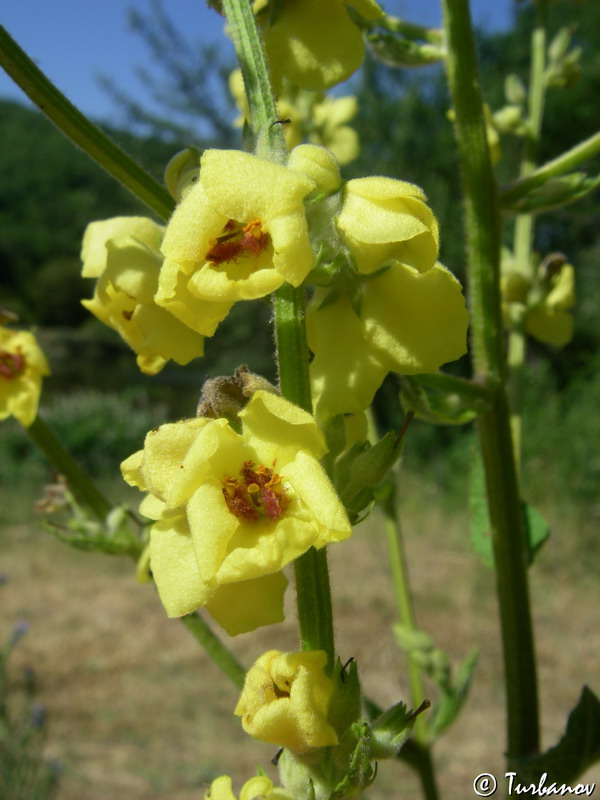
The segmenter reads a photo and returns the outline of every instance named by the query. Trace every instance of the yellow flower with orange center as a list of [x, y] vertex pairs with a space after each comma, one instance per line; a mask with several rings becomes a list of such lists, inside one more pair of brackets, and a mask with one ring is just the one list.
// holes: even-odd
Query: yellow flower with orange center
[[33, 334], [26, 331], [15, 331], [5, 327], [0, 327], [0, 420], [13, 416], [27, 428], [36, 418], [43, 377], [50, 374], [48, 363]]
[[306, 175], [240, 151], [208, 150], [201, 156], [199, 180], [186, 190], [167, 227], [162, 245], [165, 260], [161, 270], [156, 302], [198, 333], [210, 336], [235, 302], [263, 297], [278, 289], [285, 281], [299, 287], [312, 267], [314, 260], [304, 208], [304, 199], [316, 186]]
[[[270, 577], [312, 547], [320, 548], [329, 543], [346, 539], [351, 531], [346, 513], [318, 459], [326, 452], [323, 436], [311, 415], [273, 393], [258, 390], [240, 414], [242, 433], [237, 433], [225, 419], [196, 418], [161, 426], [147, 434], [144, 448], [121, 465], [126, 481], [149, 493], [139, 510], [156, 521], [151, 531], [150, 565], [163, 603], [171, 616], [179, 616], [208, 603], [219, 589], [230, 590], [241, 583]], [[251, 611], [252, 600], [235, 611], [240, 619]]]

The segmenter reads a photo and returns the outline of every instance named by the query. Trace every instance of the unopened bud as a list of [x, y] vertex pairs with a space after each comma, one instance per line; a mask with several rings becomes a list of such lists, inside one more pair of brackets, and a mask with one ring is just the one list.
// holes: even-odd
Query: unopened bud
[[164, 174], [164, 180], [167, 190], [178, 203], [181, 199], [186, 189], [198, 180], [199, 172], [200, 151], [194, 147], [187, 147], [174, 155], [167, 164]]

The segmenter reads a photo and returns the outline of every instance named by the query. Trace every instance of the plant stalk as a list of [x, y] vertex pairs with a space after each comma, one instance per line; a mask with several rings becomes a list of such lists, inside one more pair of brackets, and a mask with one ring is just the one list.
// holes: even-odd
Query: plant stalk
[[68, 486], [77, 502], [91, 510], [100, 521], [104, 522], [112, 507], [108, 500], [102, 494], [90, 477], [67, 451], [52, 431], [38, 415], [31, 425], [24, 428], [34, 443], [44, 454], [50, 463], [65, 477]]
[[109, 137], [74, 106], [52, 83], [10, 36], [4, 27], [0, 26], [0, 65], [42, 112], [69, 138], [89, 156], [163, 219], [167, 219], [173, 210], [175, 203], [165, 188], [140, 166]]
[[507, 707], [507, 748], [509, 761], [533, 755], [539, 748], [539, 731], [536, 668], [526, 563], [525, 537], [511, 435], [509, 407], [505, 388], [507, 371], [500, 301], [500, 216], [495, 182], [488, 149], [478, 66], [468, 0], [442, 0], [448, 45], [447, 72], [455, 113], [456, 134], [462, 168], [467, 230], [469, 287], [472, 318], [472, 348], [476, 378], [490, 389], [490, 407], [479, 416], [478, 431], [484, 467], [496, 571], [496, 582], [502, 635]]
[[[257, 140], [257, 156], [283, 164], [288, 156], [280, 124], [276, 126], [277, 114], [266, 61], [249, 0], [223, 0], [223, 7], [228, 19], [237, 56], [241, 67], [251, 115], [250, 123]], [[302, 287], [295, 288], [286, 283], [273, 296], [279, 380], [281, 393], [284, 398], [312, 413], [312, 404], [308, 366], [308, 349], [306, 340], [304, 291]], [[331, 672], [335, 665], [335, 654], [332, 607], [326, 551], [312, 548], [294, 562], [301, 645], [304, 650], [324, 650], [328, 656], [327, 667]]]
[[545, 183], [548, 179], [562, 175], [577, 167], [584, 162], [600, 154], [600, 132], [581, 142], [559, 156], [538, 168], [519, 178], [519, 180], [507, 186], [500, 191], [499, 196], [500, 202], [503, 207], [508, 207], [516, 201], [526, 196], [529, 192]]
[[181, 618], [182, 624], [202, 646], [208, 654], [222, 671], [234, 684], [238, 689], [242, 689], [244, 684], [246, 671], [233, 654], [212, 631], [204, 619], [198, 613], [192, 613]]

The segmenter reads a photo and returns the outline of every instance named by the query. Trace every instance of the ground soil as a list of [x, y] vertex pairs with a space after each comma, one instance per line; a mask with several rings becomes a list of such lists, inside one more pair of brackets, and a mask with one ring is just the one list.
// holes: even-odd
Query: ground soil
[[[12, 524], [4, 529], [0, 569], [8, 581], [1, 591], [0, 639], [20, 620], [27, 620], [31, 628], [11, 658], [12, 690], [18, 691], [24, 666], [34, 667], [40, 700], [47, 708], [48, 730], [46, 756], [61, 763], [63, 771], [57, 800], [199, 800], [207, 781], [225, 772], [233, 775], [236, 787], [261, 764], [270, 770], [273, 747], [247, 739], [232, 712], [238, 694], [178, 621], [167, 619], [151, 586], [137, 584], [128, 561], [73, 551], [32, 525]], [[505, 746], [502, 665], [492, 574], [469, 551], [464, 519], [425, 512], [405, 527], [418, 622], [457, 663], [476, 644], [482, 650], [469, 702], [457, 724], [436, 744], [434, 756], [443, 800], [473, 798], [472, 781], [481, 771], [504, 775], [502, 754]], [[584, 683], [600, 690], [597, 586], [591, 577], [575, 579], [568, 565], [559, 565], [551, 543], [531, 573], [543, 713], [544, 745], [551, 745], [559, 735]], [[385, 540], [375, 520], [358, 528], [350, 542], [330, 548], [339, 653], [357, 659], [366, 693], [382, 706], [408, 698], [405, 664], [390, 632], [395, 616]], [[297, 649], [291, 591], [287, 623], [234, 639], [231, 646], [246, 665], [267, 648]], [[381, 763], [380, 778], [368, 796], [374, 800], [420, 797], [418, 782], [404, 764]]]

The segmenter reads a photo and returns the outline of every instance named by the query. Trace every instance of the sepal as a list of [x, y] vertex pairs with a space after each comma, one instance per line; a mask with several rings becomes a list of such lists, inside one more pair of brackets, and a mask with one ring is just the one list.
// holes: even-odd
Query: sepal
[[417, 716], [429, 707], [430, 703], [426, 699], [416, 711], [409, 711], [404, 703], [399, 702], [378, 716], [371, 725], [371, 735], [370, 758], [375, 759], [396, 758], [410, 734]]
[[362, 796], [364, 790], [372, 784], [376, 776], [377, 770], [371, 765], [372, 733], [369, 723], [365, 722], [357, 722], [352, 725], [351, 734], [356, 740], [356, 744], [350, 758], [346, 774], [330, 794], [328, 800], [349, 800], [353, 798]]

